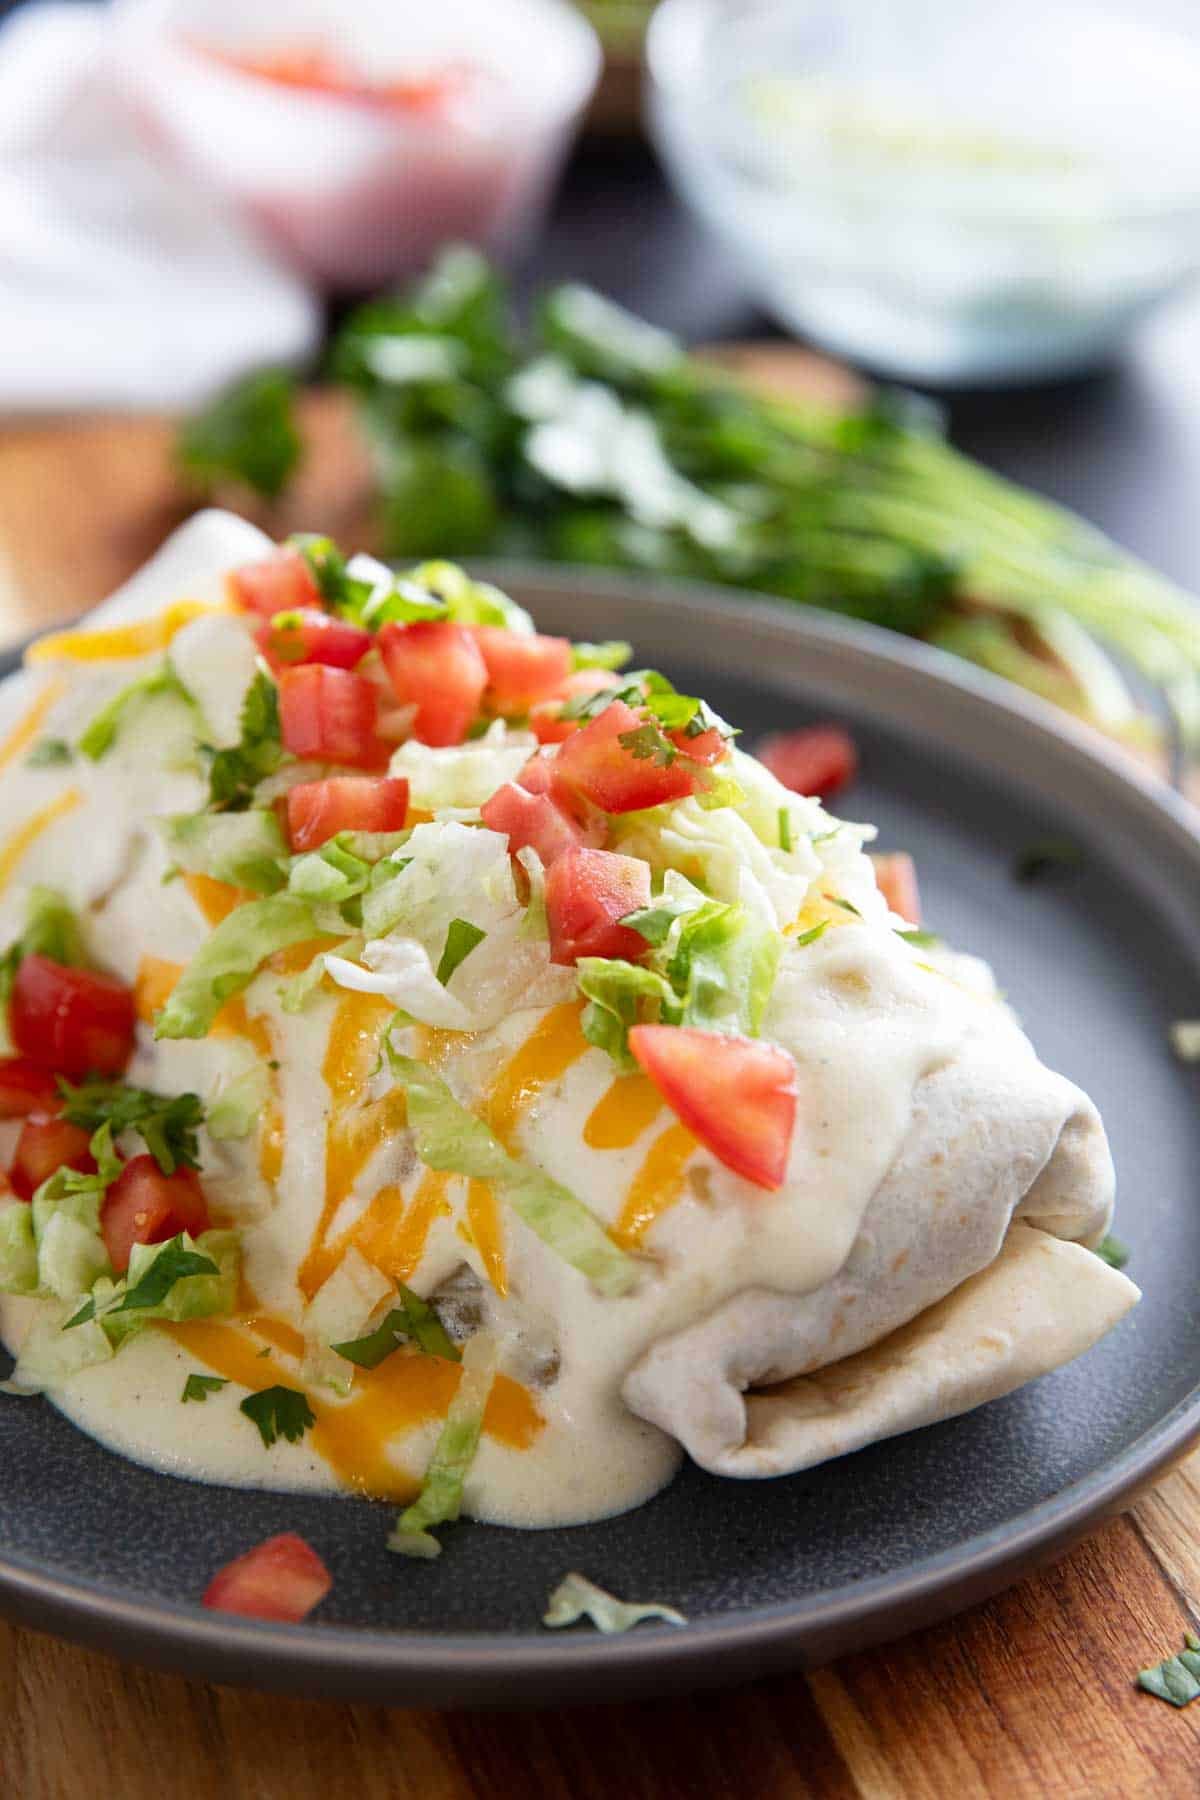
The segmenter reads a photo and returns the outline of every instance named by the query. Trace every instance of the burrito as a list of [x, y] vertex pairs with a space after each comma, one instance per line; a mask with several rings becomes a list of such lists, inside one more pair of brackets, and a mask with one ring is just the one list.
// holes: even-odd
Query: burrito
[[167, 1473], [211, 1482], [364, 1494], [402, 1504], [391, 1548], [428, 1556], [458, 1513], [524, 1526], [587, 1521], [645, 1502], [688, 1456], [719, 1476], [783, 1476], [993, 1399], [1087, 1351], [1138, 1299], [1137, 1288], [1097, 1252], [1112, 1218], [1113, 1169], [1101, 1120], [1087, 1095], [1042, 1065], [983, 965], [922, 931], [905, 859], [872, 857], [873, 828], [844, 821], [739, 747], [735, 727], [618, 644], [546, 636], [509, 596], [444, 562], [396, 572], [314, 536], [275, 546], [244, 521], [212, 512], [189, 521], [129, 585], [76, 629], [40, 640], [0, 696], [0, 934], [7, 1042], [0, 1066], [0, 1330], [15, 1362], [4, 1405], [42, 1395], [109, 1448]]

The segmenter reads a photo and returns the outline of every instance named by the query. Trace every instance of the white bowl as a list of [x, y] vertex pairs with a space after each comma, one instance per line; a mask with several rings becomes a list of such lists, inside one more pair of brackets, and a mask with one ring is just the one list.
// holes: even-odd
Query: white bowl
[[1064, 375], [1101, 360], [1145, 312], [1200, 269], [1200, 46], [1125, 17], [1039, 0], [983, 6], [948, 0], [866, 7], [841, 0], [662, 0], [647, 38], [651, 127], [679, 188], [737, 255], [767, 306], [788, 326], [882, 373], [934, 383], [999, 382]]
[[[252, 222], [302, 272], [329, 289], [363, 292], [419, 269], [448, 238], [472, 241], [503, 257], [514, 254], [537, 225], [600, 70], [596, 34], [564, 0], [440, 0], [436, 6], [404, 0], [185, 0], [115, 0], [120, 64], [148, 128], [202, 179], [235, 200]], [[446, 65], [465, 65], [479, 72], [479, 83], [440, 116], [380, 106], [342, 93], [290, 87], [221, 60], [221, 56], [277, 55], [318, 46], [376, 81], [416, 79]]]

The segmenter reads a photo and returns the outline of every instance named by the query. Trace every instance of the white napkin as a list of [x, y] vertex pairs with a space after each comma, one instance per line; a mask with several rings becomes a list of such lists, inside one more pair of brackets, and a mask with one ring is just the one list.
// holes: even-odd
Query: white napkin
[[223, 384], [258, 365], [295, 363], [311, 356], [319, 341], [321, 320], [317, 300], [301, 280], [247, 233], [229, 206], [208, 193], [150, 144], [123, 93], [114, 62], [107, 6], [44, 4], [19, 11], [0, 32], [0, 378], [0, 411], [25, 412], [70, 409], [183, 409], [203, 401]]

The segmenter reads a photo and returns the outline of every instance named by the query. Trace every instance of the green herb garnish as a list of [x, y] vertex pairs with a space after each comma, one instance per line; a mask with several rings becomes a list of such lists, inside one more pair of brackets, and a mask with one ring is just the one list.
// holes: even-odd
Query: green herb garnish
[[269, 370], [254, 374], [224, 391], [207, 410], [185, 425], [178, 444], [179, 460], [188, 474], [207, 487], [224, 480], [234, 480], [271, 500], [281, 493], [301, 458], [301, 440], [293, 414], [296, 382], [284, 371]]
[[292, 1443], [297, 1443], [316, 1421], [306, 1396], [303, 1392], [281, 1385], [276, 1385], [249, 1396], [240, 1403], [240, 1410], [257, 1426], [265, 1447], [270, 1448], [281, 1437]]
[[336, 1353], [360, 1367], [374, 1369], [407, 1340], [415, 1342], [422, 1353], [455, 1361], [460, 1360], [460, 1352], [448, 1335], [433, 1307], [403, 1284], [397, 1284], [404, 1304], [393, 1308], [375, 1330], [358, 1339], [330, 1346]]
[[218, 1275], [221, 1271], [211, 1257], [185, 1248], [182, 1234], [166, 1243], [134, 1288], [128, 1289], [110, 1311], [116, 1313], [150, 1309], [160, 1305], [177, 1282], [198, 1275]]
[[1129, 1247], [1115, 1235], [1107, 1234], [1093, 1252], [1111, 1267], [1117, 1270], [1124, 1268], [1128, 1262], [1131, 1254]]
[[1014, 860], [1013, 875], [1018, 882], [1030, 883], [1058, 870], [1079, 868], [1083, 860], [1082, 852], [1078, 845], [1066, 839], [1046, 839], [1027, 846]]
[[1142, 1669], [1137, 1676], [1137, 1686], [1178, 1708], [1182, 1708], [1200, 1696], [1200, 1639], [1191, 1633], [1186, 1633], [1184, 1650], [1153, 1667]]
[[475, 947], [486, 938], [487, 933], [469, 921], [461, 918], [455, 918], [449, 925], [443, 951], [436, 970], [436, 978], [444, 986]]
[[57, 1084], [64, 1100], [63, 1115], [69, 1122], [92, 1132], [107, 1123], [114, 1138], [126, 1130], [136, 1130], [164, 1175], [172, 1175], [178, 1167], [199, 1168], [198, 1128], [204, 1123], [204, 1107], [198, 1096], [190, 1092], [169, 1098], [116, 1081], [97, 1080], [74, 1085], [59, 1076]]
[[224, 1378], [198, 1373], [190, 1373], [186, 1379], [181, 1397], [181, 1403], [198, 1402], [202, 1403], [206, 1401], [210, 1393], [214, 1393], [230, 1383]]
[[240, 715], [240, 735], [238, 745], [219, 750], [209, 750], [209, 806], [219, 810], [244, 810], [251, 804], [257, 783], [277, 771], [283, 756], [276, 684], [264, 670], [259, 669], [245, 696]]

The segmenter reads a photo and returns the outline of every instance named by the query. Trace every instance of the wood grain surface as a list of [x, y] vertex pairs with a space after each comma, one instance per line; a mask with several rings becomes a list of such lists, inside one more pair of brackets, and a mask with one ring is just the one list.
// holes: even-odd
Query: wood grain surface
[[[865, 1800], [1023, 1800], [1047, 1795], [1068, 1800], [1200, 1795], [1200, 1703], [1178, 1712], [1133, 1687], [1136, 1669], [1180, 1648], [1182, 1632], [1200, 1623], [1200, 1456], [1192, 1459], [1058, 1564], [949, 1624], [829, 1667], [714, 1696], [613, 1707], [504, 1714], [425, 1712], [284, 1700], [149, 1672], [0, 1624], [0, 1800], [418, 1800], [625, 1800], [767, 1800], [774, 1796], [861, 1797]], [[96, 602], [137, 565], [193, 503], [171, 468], [169, 427], [160, 420], [95, 419], [0, 428], [0, 644], [13, 643]], [[263, 522], [273, 531], [319, 527], [354, 545], [371, 542], [368, 469], [339, 401], [314, 395], [308, 421], [314, 446], [296, 495]], [[772, 363], [770, 379], [835, 379], [822, 370]]]

